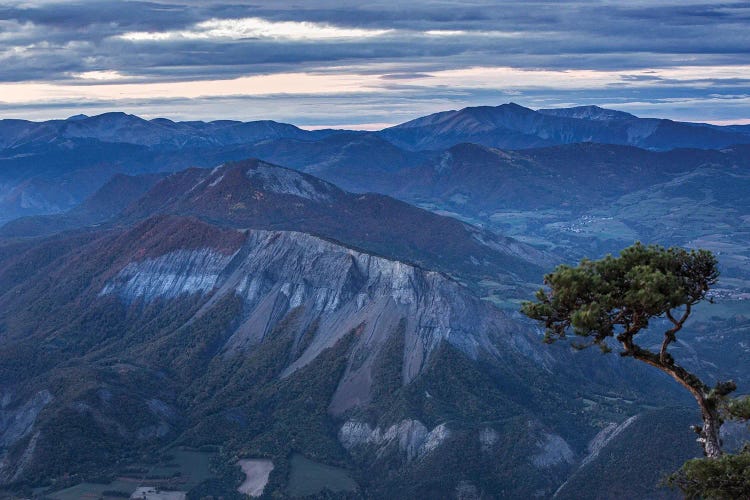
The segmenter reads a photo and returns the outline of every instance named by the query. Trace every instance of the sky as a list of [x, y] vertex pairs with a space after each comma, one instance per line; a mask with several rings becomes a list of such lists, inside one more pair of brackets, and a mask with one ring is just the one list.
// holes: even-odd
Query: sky
[[436, 111], [515, 102], [533, 109], [593, 104], [647, 116], [722, 124], [750, 123], [750, 2], [663, 1], [659, 0], [599, 1], [374, 0], [349, 2], [329, 0], [258, 0], [250, 2], [159, 0], [150, 2], [115, 0], [56, 1], [52, 0], [0, 1], [0, 118], [53, 119], [83, 113], [91, 115], [111, 111], [124, 111], [148, 118], [165, 117], [177, 120], [272, 119], [310, 128], [331, 126], [375, 130]]

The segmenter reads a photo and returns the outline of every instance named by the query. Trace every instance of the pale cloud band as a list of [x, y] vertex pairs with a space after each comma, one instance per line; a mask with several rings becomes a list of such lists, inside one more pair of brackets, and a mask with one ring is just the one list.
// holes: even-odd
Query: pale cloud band
[[8, 116], [60, 117], [60, 112], [126, 110], [144, 115], [159, 113], [176, 118], [281, 118], [314, 126], [345, 124], [367, 126], [398, 121], [406, 114], [480, 104], [496, 104], [513, 100], [531, 108], [595, 103], [672, 118], [730, 123], [748, 120], [747, 97], [750, 92], [749, 38], [750, 3], [656, 0], [624, 3], [594, 0], [564, 2], [513, 2], [501, 0], [413, 0], [406, 5], [383, 0], [345, 5], [336, 0], [300, 2], [257, 0], [251, 5], [218, 1], [154, 0], [150, 2], [101, 0], [0, 2], [0, 115]]
[[361, 93], [401, 89], [422, 90], [452, 88], [456, 90], [493, 89], [518, 95], [526, 90], [539, 89], [579, 90], [603, 88], [626, 84], [632, 88], [653, 86], [655, 81], [661, 81], [663, 86], [677, 86], [689, 83], [739, 79], [750, 75], [750, 66], [687, 66], [622, 72], [594, 70], [532, 70], [507, 67], [477, 67], [428, 72], [411, 76], [407, 74], [396, 79], [382, 77], [394, 68], [375, 65], [357, 68], [362, 72], [347, 72], [344, 67], [335, 72], [301, 73], [281, 73], [251, 76], [231, 79], [178, 82], [131, 83], [102, 83], [120, 80], [125, 76], [115, 71], [98, 71], [76, 74], [76, 78], [87, 80], [86, 84], [45, 83], [37, 82], [0, 84], [0, 102], [16, 104], [42, 100], [79, 99], [102, 99], [107, 100], [175, 97], [188, 98], [230, 96], [257, 96], [264, 95]]
[[307, 22], [295, 22], [289, 21], [275, 22], [256, 17], [236, 19], [212, 19], [198, 23], [186, 30], [182, 30], [155, 32], [129, 32], [117, 36], [121, 39], [131, 41], [216, 40], [226, 39], [237, 40], [256, 38], [265, 38], [281, 40], [331, 40], [351, 38], [365, 38], [378, 36], [391, 32], [392, 30], [365, 29], [347, 28], [326, 24]]

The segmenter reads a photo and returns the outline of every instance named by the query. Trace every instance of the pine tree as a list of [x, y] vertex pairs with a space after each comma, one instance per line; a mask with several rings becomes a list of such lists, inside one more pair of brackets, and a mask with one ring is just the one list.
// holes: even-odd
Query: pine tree
[[[544, 282], [548, 288], [537, 291], [535, 302], [524, 302], [522, 312], [531, 318], [544, 322], [546, 329], [545, 341], [550, 342], [565, 338], [570, 331], [586, 340], [573, 344], [580, 348], [596, 345], [607, 353], [618, 345], [622, 356], [635, 358], [668, 374], [692, 394], [700, 408], [703, 425], [695, 427], [707, 458], [716, 459], [722, 455], [719, 431], [722, 422], [721, 407], [736, 387], [733, 381], [720, 382], [711, 388], [697, 376], [678, 364], [669, 351], [695, 305], [704, 300], [709, 289], [718, 279], [717, 261], [711, 252], [705, 250], [691, 251], [637, 243], [619, 252], [619, 257], [609, 256], [597, 261], [584, 260], [577, 266], [559, 265], [552, 274], [545, 275]], [[639, 338], [648, 328], [649, 322], [656, 318], [666, 318], [672, 326], [664, 332], [659, 352], [654, 352], [638, 344]]]

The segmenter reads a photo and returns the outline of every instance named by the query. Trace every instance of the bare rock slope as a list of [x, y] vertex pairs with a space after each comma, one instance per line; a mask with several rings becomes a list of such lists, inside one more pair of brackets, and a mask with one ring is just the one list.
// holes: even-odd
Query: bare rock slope
[[350, 249], [308, 234], [284, 231], [248, 230], [245, 244], [230, 256], [207, 247], [189, 250], [178, 250], [128, 263], [101, 288], [100, 295], [116, 295], [126, 302], [175, 298], [183, 294], [212, 294], [200, 311], [208, 310], [228, 294], [235, 294], [243, 300], [243, 317], [223, 348], [225, 356], [250, 351], [283, 321], [293, 331], [297, 355], [283, 372], [287, 376], [315, 359], [323, 351], [355, 329], [358, 334], [351, 361], [331, 403], [331, 409], [336, 415], [370, 400], [373, 363], [392, 335], [403, 335], [403, 382], [407, 383], [419, 374], [440, 342], [446, 341], [474, 359], [482, 352], [500, 359], [508, 350], [532, 357], [540, 364], [551, 363], [549, 356], [521, 331], [512, 332], [512, 323], [497, 309], [476, 298], [461, 285], [440, 273]]

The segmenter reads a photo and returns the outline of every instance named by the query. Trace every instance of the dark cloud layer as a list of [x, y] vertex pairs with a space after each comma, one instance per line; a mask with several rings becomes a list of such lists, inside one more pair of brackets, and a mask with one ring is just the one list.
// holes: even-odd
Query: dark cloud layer
[[[240, 78], [250, 75], [299, 72], [379, 74], [384, 83], [379, 99], [404, 105], [449, 102], [469, 104], [506, 95], [521, 95], [517, 100], [531, 105], [541, 100], [547, 105], [606, 101], [630, 108], [679, 110], [680, 118], [699, 119], [715, 93], [736, 96], [720, 105], [724, 111], [706, 117], [717, 120], [750, 118], [750, 113], [738, 111], [747, 104], [750, 82], [741, 75], [750, 53], [750, 2], [636, 1], [433, 1], [429, 0], [350, 2], [336, 0], [294, 1], [261, 0], [244, 3], [179, 0], [145, 2], [116, 0], [0, 2], [0, 82], [41, 82], [82, 85], [81, 74], [94, 80], [114, 75], [121, 82], [176, 82]], [[465, 81], [457, 88], [441, 90], [439, 78], [427, 78], [434, 72], [466, 69], [475, 67], [508, 67], [525, 70], [618, 72], [622, 75], [615, 81], [574, 90], [514, 83], [491, 89]], [[314, 23], [289, 27], [312, 32], [278, 37], [261, 34], [243, 37], [240, 28], [220, 23], [258, 17], [271, 31], [288, 28], [285, 23]], [[38, 110], [45, 102], [6, 102], [0, 106], [7, 113]], [[724, 67], [713, 76], [684, 72], [676, 77], [669, 69], [685, 67]], [[379, 122], [388, 117], [378, 112], [353, 112], [362, 121]], [[78, 103], [96, 108], [135, 102], [125, 99]], [[222, 113], [224, 107], [209, 108], [205, 99], [179, 103], [187, 116], [190, 102], [204, 107], [195, 116], [210, 108]], [[331, 96], [287, 96], [288, 101], [327, 99]], [[139, 100], [138, 109], [148, 111], [149, 101], [159, 110], [160, 100]], [[335, 118], [319, 113], [300, 119], [324, 122]], [[351, 34], [329, 37], [323, 30], [327, 27]], [[48, 107], [51, 114], [62, 105], [50, 97]], [[401, 85], [401, 81], [425, 80], [425, 84]], [[218, 28], [204, 25], [206, 21], [219, 22]], [[669, 98], [685, 103], [679, 109]], [[249, 103], [261, 98], [245, 96]], [[72, 108], [74, 100], [61, 104]]]

